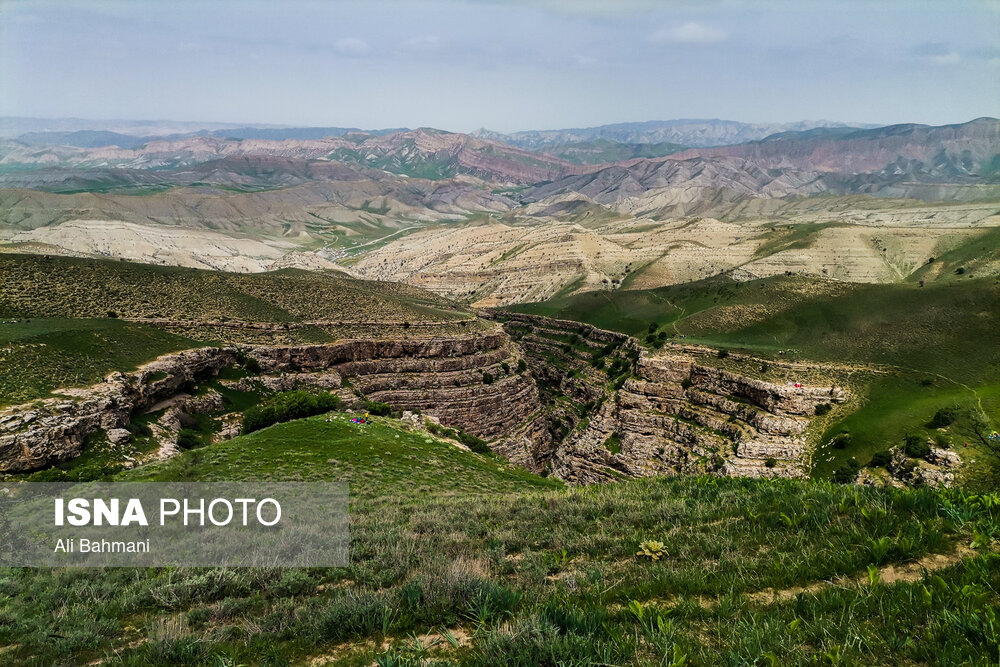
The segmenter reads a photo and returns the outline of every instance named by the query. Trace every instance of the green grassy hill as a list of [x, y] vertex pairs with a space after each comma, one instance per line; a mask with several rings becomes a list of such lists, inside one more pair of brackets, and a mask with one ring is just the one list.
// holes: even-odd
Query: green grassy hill
[[[55, 388], [91, 385], [111, 371], [129, 371], [163, 354], [193, 347], [237, 342], [287, 344], [331, 341], [338, 338], [377, 335], [426, 335], [467, 332], [478, 325], [465, 321], [473, 316], [463, 307], [424, 291], [404, 285], [356, 280], [334, 272], [310, 272], [291, 269], [259, 274], [238, 274], [114, 261], [31, 255], [0, 254], [0, 407], [46, 397]], [[206, 324], [209, 320], [276, 324], [274, 332]], [[122, 321], [126, 318], [162, 318], [183, 323], [173, 326]], [[315, 326], [293, 326], [304, 321], [328, 323]]]
[[[127, 480], [319, 479], [348, 481], [351, 486], [351, 566], [339, 569], [208, 569], [0, 570], [0, 660], [27, 665], [77, 664], [100, 660], [119, 665], [350, 664], [594, 665], [603, 664], [993, 664], [999, 658], [996, 608], [1000, 601], [1000, 557], [988, 547], [968, 548], [1000, 533], [1000, 501], [947, 492], [838, 487], [818, 483], [693, 477], [649, 479], [596, 487], [566, 488], [381, 418], [369, 427], [316, 417], [273, 427], [121, 475]], [[657, 560], [636, 555], [646, 539], [664, 543]]]
[[407, 285], [352, 279], [340, 273], [287, 269], [266, 273], [242, 274], [114, 261], [31, 255], [0, 254], [0, 317], [108, 317], [109, 312], [121, 317], [231, 320], [284, 323], [315, 320], [332, 321], [446, 321], [468, 317], [467, 311], [454, 303]]

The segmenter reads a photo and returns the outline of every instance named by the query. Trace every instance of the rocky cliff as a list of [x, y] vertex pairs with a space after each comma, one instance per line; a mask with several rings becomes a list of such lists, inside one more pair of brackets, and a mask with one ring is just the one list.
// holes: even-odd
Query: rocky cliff
[[[348, 339], [336, 343], [287, 346], [245, 345], [198, 349], [167, 355], [131, 374], [115, 373], [93, 388], [63, 391], [60, 397], [0, 411], [0, 472], [27, 472], [78, 457], [88, 436], [100, 430], [127, 440], [124, 428], [136, 414], [167, 406], [169, 419], [178, 423], [182, 412], [198, 412], [207, 399], [186, 396], [197, 385], [213, 379], [226, 367], [254, 368], [255, 375], [221, 383], [281, 391], [310, 386], [338, 392], [349, 404], [360, 406], [362, 399], [387, 403], [395, 409], [417, 411], [487, 441], [494, 450], [527, 469], [580, 484], [651, 475], [706, 472], [734, 476], [802, 476], [808, 471], [809, 453], [805, 433], [817, 405], [844, 400], [843, 390], [833, 387], [795, 387], [765, 382], [709, 363], [704, 350], [676, 345], [652, 355], [630, 337], [584, 324], [516, 314], [494, 313], [504, 323], [469, 335], [421, 338]], [[174, 437], [162, 452], [174, 451], [178, 424], [159, 424]], [[234, 434], [239, 414], [226, 415], [226, 438]], [[221, 396], [212, 395], [212, 411], [221, 410]]]
[[817, 405], [844, 401], [844, 390], [836, 387], [801, 387], [773, 384], [707, 364], [696, 348], [676, 346], [656, 355], [642, 351], [634, 339], [578, 323], [523, 315], [501, 314], [508, 331], [524, 351], [542, 391], [552, 442], [537, 453], [530, 466], [571, 482], [589, 483], [627, 477], [685, 473], [713, 473], [732, 476], [805, 476], [810, 459], [805, 433]]
[[23, 472], [43, 468], [78, 456], [88, 435], [102, 429], [108, 431], [125, 427], [132, 415], [184, 393], [197, 383], [213, 378], [224, 368], [253, 359], [264, 373], [259, 379], [276, 389], [290, 389], [304, 384], [332, 388], [350, 385], [345, 397], [385, 402], [397, 409], [418, 410], [479, 437], [497, 442], [497, 448], [527, 449], [526, 442], [533, 441], [534, 416], [540, 409], [537, 391], [527, 375], [517, 373], [517, 351], [506, 334], [496, 329], [472, 335], [423, 339], [348, 340], [328, 345], [276, 346], [255, 345], [197, 349], [165, 356], [131, 374], [114, 373], [99, 385], [86, 389], [65, 391], [61, 397], [6, 409], [0, 413], [0, 472]]

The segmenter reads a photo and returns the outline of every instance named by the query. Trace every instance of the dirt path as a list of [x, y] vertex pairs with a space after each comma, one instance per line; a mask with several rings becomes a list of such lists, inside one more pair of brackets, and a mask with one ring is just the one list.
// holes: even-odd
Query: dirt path
[[[922, 579], [924, 571], [931, 572], [948, 567], [966, 559], [976, 556], [977, 552], [963, 543], [959, 543], [953, 552], [945, 554], [929, 554], [913, 562], [887, 565], [878, 570], [879, 580], [883, 584], [911, 583]], [[783, 589], [767, 589], [750, 593], [747, 596], [754, 602], [760, 604], [771, 604], [793, 599], [800, 594], [815, 594], [827, 588], [834, 587], [849, 589], [860, 588], [869, 584], [869, 574], [865, 573], [824, 581], [813, 582], [804, 586], [796, 586]]]

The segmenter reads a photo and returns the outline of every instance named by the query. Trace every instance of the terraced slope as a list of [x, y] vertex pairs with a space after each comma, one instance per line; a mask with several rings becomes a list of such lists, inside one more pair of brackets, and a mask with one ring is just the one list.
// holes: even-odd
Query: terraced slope
[[111, 371], [128, 371], [163, 354], [210, 343], [258, 343], [281, 344], [329, 341], [347, 337], [406, 335], [411, 338], [470, 333], [481, 328], [470, 312], [452, 302], [404, 285], [355, 280], [336, 272], [309, 272], [291, 269], [262, 274], [235, 274], [99, 260], [0, 254], [0, 405], [28, 401], [59, 387], [91, 385]]

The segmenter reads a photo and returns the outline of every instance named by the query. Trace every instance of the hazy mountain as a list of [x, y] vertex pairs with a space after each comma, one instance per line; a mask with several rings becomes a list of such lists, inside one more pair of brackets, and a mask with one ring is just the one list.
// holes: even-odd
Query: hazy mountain
[[378, 130], [365, 132], [357, 128], [323, 127], [277, 128], [244, 127], [218, 130], [201, 130], [197, 132], [163, 135], [136, 135], [105, 131], [89, 130], [80, 130], [72, 132], [29, 132], [20, 135], [15, 139], [19, 142], [34, 145], [92, 148], [111, 146], [126, 148], [135, 148], [151, 142], [160, 141], [179, 141], [195, 137], [204, 136], [228, 139], [263, 139], [276, 141], [293, 140], [315, 140], [332, 137], [341, 137], [351, 133], [362, 133], [376, 136], [409, 130], [402, 128]]
[[808, 130], [816, 128], [870, 128], [878, 126], [862, 124], [849, 124], [833, 121], [804, 121], [789, 123], [744, 123], [736, 121], [713, 119], [678, 119], [674, 120], [621, 123], [585, 128], [523, 131], [505, 134], [483, 129], [472, 132], [473, 136], [490, 139], [533, 150], [546, 150], [549, 145], [603, 139], [620, 143], [643, 144], [666, 142], [694, 147], [704, 147], [734, 144], [763, 139], [776, 133]]
[[[191, 121], [106, 119], [99, 120], [72, 118], [41, 118], [0, 116], [0, 137], [14, 138], [26, 133], [59, 132], [70, 133], [80, 131], [101, 131], [140, 136], [164, 136], [174, 134], [188, 134], [200, 131], [211, 131], [229, 128], [238, 128], [246, 124]], [[282, 126], [261, 124], [261, 128]]]
[[665, 156], [686, 149], [684, 145], [667, 142], [655, 143], [621, 143], [606, 139], [594, 139], [596, 140], [549, 144], [544, 147], [544, 153], [565, 160], [574, 164], [597, 164], [617, 162], [635, 158], [646, 157], [652, 158]]
[[[69, 146], [40, 146], [11, 141], [0, 141], [0, 164], [9, 172], [18, 169], [61, 168], [177, 169], [224, 158], [243, 157], [336, 161], [360, 165], [412, 177], [449, 178], [459, 175], [469, 175], [499, 183], [525, 184], [551, 180], [571, 171], [573, 165], [563, 160], [463, 134], [423, 129], [381, 135], [351, 131], [342, 136], [319, 139], [231, 139], [212, 136], [197, 136], [173, 141], [155, 140], [130, 148], [111, 146], [85, 148]], [[19, 185], [30, 186], [31, 179], [42, 177], [21, 174]]]
[[794, 167], [825, 172], [854, 173], [883, 173], [888, 176], [903, 175], [942, 178], [992, 176], [1000, 149], [1000, 121], [994, 118], [980, 118], [966, 123], [941, 126], [906, 124], [859, 130], [828, 129], [772, 135], [762, 140], [739, 145], [689, 150], [670, 156], [677, 159], [724, 156], [750, 159], [765, 167]]

